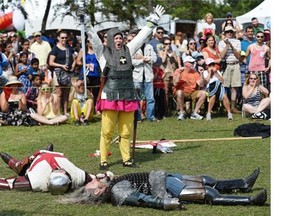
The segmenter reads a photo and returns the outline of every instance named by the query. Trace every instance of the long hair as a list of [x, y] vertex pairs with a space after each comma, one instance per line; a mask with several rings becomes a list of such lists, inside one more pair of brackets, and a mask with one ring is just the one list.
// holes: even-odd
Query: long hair
[[89, 189], [87, 190], [84, 186], [79, 188], [78, 188], [69, 194], [67, 194], [60, 198], [59, 202], [65, 204], [73, 203], [74, 204], [78, 203], [79, 204], [100, 204], [107, 201], [110, 197], [109, 194], [111, 193], [107, 192], [104, 193], [99, 196], [96, 196], [94, 193], [94, 189]]

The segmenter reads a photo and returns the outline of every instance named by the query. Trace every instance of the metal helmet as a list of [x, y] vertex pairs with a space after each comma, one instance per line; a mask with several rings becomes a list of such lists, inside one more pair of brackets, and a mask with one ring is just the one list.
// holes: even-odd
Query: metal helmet
[[63, 169], [56, 169], [58, 170], [53, 170], [50, 175], [48, 181], [48, 189], [52, 195], [56, 195], [63, 194], [68, 191], [69, 187], [71, 183], [71, 178], [69, 174]]

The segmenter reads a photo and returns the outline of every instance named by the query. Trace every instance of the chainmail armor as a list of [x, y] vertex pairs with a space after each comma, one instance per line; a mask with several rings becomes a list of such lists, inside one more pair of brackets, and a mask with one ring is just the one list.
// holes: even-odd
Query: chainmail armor
[[133, 68], [132, 61], [129, 49], [126, 45], [123, 45], [121, 49], [116, 49], [115, 46], [114, 37], [119, 34], [123, 37], [122, 32], [117, 28], [112, 28], [107, 33], [107, 45], [104, 49], [103, 53], [106, 61], [106, 65], [105, 68], [109, 68], [108, 73], [103, 75], [107, 77], [103, 91], [107, 94], [107, 99], [111, 101], [112, 100], [137, 100], [137, 95], [134, 87], [133, 78]]
[[151, 191], [152, 195], [154, 195], [163, 198], [167, 198], [168, 196], [168, 194], [165, 185], [166, 176], [167, 176], [166, 172], [162, 170], [158, 170], [160, 171], [151, 171], [149, 175], [149, 182], [151, 186]]
[[151, 186], [149, 182], [149, 173], [129, 173], [131, 174], [126, 174], [118, 177], [112, 180], [109, 187], [110, 187], [111, 191], [116, 183], [126, 180], [130, 182], [132, 187], [133, 188], [142, 193], [147, 194], [151, 194]]

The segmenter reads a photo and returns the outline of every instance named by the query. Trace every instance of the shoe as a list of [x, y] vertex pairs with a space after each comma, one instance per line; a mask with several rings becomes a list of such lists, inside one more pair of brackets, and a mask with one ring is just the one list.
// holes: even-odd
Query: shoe
[[199, 115], [199, 114], [194, 112], [193, 115], [192, 113], [190, 119], [197, 120], [202, 120], [203, 118], [203, 116]]
[[207, 121], [211, 120], [211, 113], [210, 112], [206, 114], [206, 119]]
[[53, 144], [50, 144], [44, 149], [48, 151], [53, 151], [53, 147], [54, 149]]
[[228, 120], [233, 120], [233, 118], [232, 113], [229, 112], [227, 116]]
[[254, 196], [253, 196], [250, 198], [251, 204], [259, 206], [263, 206], [265, 203], [267, 199], [267, 190], [265, 189], [263, 190], [258, 194]]
[[234, 109], [231, 109], [231, 113], [239, 114], [243, 113], [236, 108], [232, 108]]
[[264, 112], [257, 112], [259, 113], [255, 113], [252, 115], [252, 119], [266, 119], [267, 118], [267, 114]]
[[161, 121], [156, 118], [154, 118], [149, 121], [151, 122], [159, 122]]
[[180, 112], [179, 116], [178, 116], [177, 120], [185, 120], [185, 113], [184, 112]]
[[99, 164], [99, 170], [108, 170], [108, 163], [107, 162], [103, 162]]
[[89, 124], [88, 120], [86, 118], [83, 122], [83, 123], [84, 126], [88, 126]]
[[252, 189], [260, 173], [260, 168], [258, 167], [259, 168], [255, 169], [253, 173], [244, 179], [245, 183], [247, 184], [247, 188], [243, 189], [241, 189], [241, 193], [242, 192], [246, 193], [251, 192]]
[[80, 120], [76, 120], [75, 122], [75, 126], [79, 126], [80, 124]]
[[7, 165], [12, 158], [9, 154], [1, 152], [0, 155], [3, 160]]
[[131, 161], [129, 160], [124, 162], [123, 161], [123, 166], [126, 167], [136, 168], [138, 166]]

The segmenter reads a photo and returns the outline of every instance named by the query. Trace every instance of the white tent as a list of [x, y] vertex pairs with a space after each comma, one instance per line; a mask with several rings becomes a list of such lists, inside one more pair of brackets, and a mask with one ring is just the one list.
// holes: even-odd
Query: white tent
[[264, 28], [271, 28], [271, 8], [272, 4], [270, 4], [271, 2], [271, 0], [264, 0], [263, 2], [253, 9], [245, 14], [244, 14], [240, 16], [236, 17], [236, 21], [242, 26], [248, 23], [251, 23], [251, 19], [254, 17], [256, 17], [260, 23], [264, 25]]

